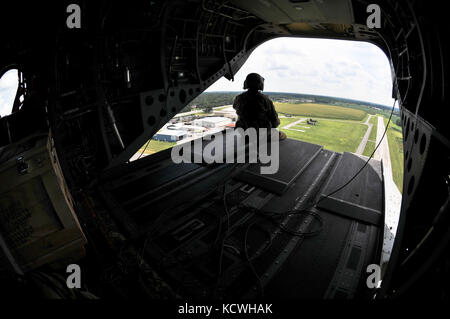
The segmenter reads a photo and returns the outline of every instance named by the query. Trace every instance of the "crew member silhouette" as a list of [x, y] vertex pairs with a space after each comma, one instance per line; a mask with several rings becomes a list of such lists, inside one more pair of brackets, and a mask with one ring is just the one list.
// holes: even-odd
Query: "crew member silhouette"
[[[256, 73], [249, 73], [245, 79], [243, 88], [248, 91], [236, 96], [232, 107], [237, 111], [238, 119], [235, 126], [245, 129], [252, 127], [257, 130], [260, 128], [265, 128], [269, 129], [278, 127], [280, 122], [278, 115], [272, 102], [269, 97], [261, 93], [264, 88], [264, 78]], [[280, 131], [279, 134], [279, 139], [282, 140], [286, 139], [286, 134]]]

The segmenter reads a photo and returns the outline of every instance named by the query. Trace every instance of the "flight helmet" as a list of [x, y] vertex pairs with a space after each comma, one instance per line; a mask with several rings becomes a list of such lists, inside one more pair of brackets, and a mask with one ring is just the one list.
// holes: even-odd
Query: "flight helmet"
[[263, 91], [262, 90], [264, 89], [264, 78], [257, 73], [249, 73], [246, 78], [244, 82], [244, 89], [250, 89], [250, 88]]

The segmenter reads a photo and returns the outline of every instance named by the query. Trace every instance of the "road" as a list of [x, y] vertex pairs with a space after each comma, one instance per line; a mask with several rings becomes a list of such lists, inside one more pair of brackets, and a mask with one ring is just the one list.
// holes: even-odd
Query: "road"
[[373, 125], [370, 123], [369, 122], [372, 116], [373, 115], [368, 115], [368, 117], [365, 123], [364, 124], [368, 126], [368, 127], [365, 134], [360, 143], [355, 153], [359, 155], [362, 155], [364, 151], [369, 137], [372, 130]]
[[[381, 143], [378, 148], [374, 155], [374, 158], [378, 160], [382, 160], [383, 164], [384, 174], [389, 176], [391, 180], [392, 178], [392, 171], [390, 155], [387, 134], [386, 135]], [[378, 145], [379, 144], [385, 130], [384, 118], [379, 116], [378, 117], [378, 127], [376, 141], [376, 145]]]
[[203, 112], [203, 110], [194, 110], [192, 111], [184, 112], [176, 114], [174, 117], [175, 118], [187, 116], [191, 115], [195, 115], [197, 113]]
[[[388, 139], [386, 134], [374, 155], [374, 158], [382, 161], [385, 191], [385, 226], [383, 247], [381, 264], [385, 265], [390, 258], [391, 252], [397, 229], [399, 216], [401, 208], [401, 204], [402, 196], [393, 179], [391, 161], [389, 149]], [[384, 118], [378, 115], [378, 125], [376, 143], [377, 146], [382, 137], [385, 130]]]
[[305, 121], [307, 119], [305, 118], [300, 118], [300, 119], [294, 122], [288, 124], [281, 128], [284, 129], [291, 129], [289, 128]]
[[[365, 134], [362, 139], [355, 153], [361, 155], [363, 154], [365, 148], [372, 129], [373, 125], [369, 122], [372, 116], [373, 115], [368, 115], [368, 117], [364, 123], [362, 123], [368, 126], [368, 127]], [[300, 123], [304, 122], [307, 118], [300, 118], [300, 119], [294, 122], [288, 124], [281, 128], [287, 130], [292, 130], [296, 131], [305, 132], [306, 131], [298, 129], [290, 128]], [[341, 122], [347, 122], [349, 121], [340, 120], [328, 119], [326, 120]]]

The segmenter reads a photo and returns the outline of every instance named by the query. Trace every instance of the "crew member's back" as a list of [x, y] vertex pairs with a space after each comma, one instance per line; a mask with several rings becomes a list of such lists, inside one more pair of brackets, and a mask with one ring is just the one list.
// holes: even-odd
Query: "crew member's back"
[[[238, 116], [238, 119], [236, 123], [236, 127], [240, 127], [244, 129], [251, 127], [256, 129], [263, 128], [271, 129], [279, 126], [280, 122], [278, 115], [272, 102], [269, 97], [261, 93], [264, 87], [264, 78], [255, 72], [248, 74], [244, 83], [244, 89], [248, 89], [247, 91], [237, 96], [234, 101], [233, 106]], [[285, 139], [286, 135], [282, 132], [280, 132], [280, 140]]]
[[250, 90], [236, 96], [233, 106], [236, 110], [238, 116], [238, 120], [235, 127], [241, 127], [245, 129], [252, 127], [257, 128], [276, 128], [280, 122], [271, 100], [267, 96], [256, 90]]

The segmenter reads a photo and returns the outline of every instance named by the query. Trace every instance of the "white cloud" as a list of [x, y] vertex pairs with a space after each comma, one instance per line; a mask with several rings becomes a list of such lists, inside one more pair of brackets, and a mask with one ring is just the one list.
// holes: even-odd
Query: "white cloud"
[[[392, 105], [393, 101], [391, 97], [392, 85], [390, 65], [386, 56], [379, 48], [372, 44], [363, 42], [337, 40], [294, 38], [278, 38], [262, 44], [255, 50], [241, 69], [235, 76], [235, 82], [228, 81], [224, 78], [220, 79], [206, 91], [242, 91], [242, 85], [247, 74], [253, 72], [260, 73], [265, 79], [265, 91], [302, 93], [333, 96], [360, 100], [388, 105]], [[4, 116], [10, 114], [17, 87], [17, 70], [10, 70], [3, 75], [0, 80], [0, 115]]]
[[11, 114], [12, 107], [17, 90], [18, 83], [18, 79], [17, 70], [8, 70], [0, 79], [0, 116], [5, 116]]
[[248, 73], [257, 72], [265, 78], [265, 91], [301, 93], [333, 96], [354, 99], [388, 105], [392, 105], [393, 101], [391, 96], [392, 88], [391, 70], [388, 59], [381, 49], [370, 43], [351, 41], [319, 39], [291, 38], [278, 38], [262, 44], [255, 50], [244, 65], [235, 76], [235, 81], [231, 82], [224, 78], [220, 79], [206, 91], [242, 91], [243, 81]]

